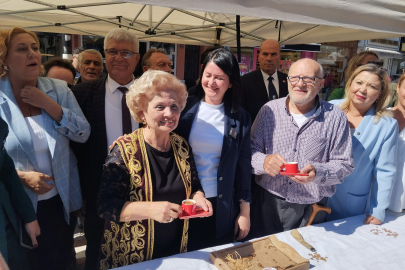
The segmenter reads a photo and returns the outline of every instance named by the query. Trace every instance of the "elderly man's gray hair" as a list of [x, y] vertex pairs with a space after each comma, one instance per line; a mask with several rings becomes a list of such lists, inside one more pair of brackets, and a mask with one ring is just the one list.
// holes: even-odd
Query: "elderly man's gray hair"
[[122, 28], [115, 28], [110, 31], [106, 36], [104, 40], [104, 50], [107, 49], [107, 45], [109, 41], [109, 40], [122, 41], [128, 41], [133, 43], [134, 47], [134, 51], [139, 54], [139, 43], [138, 39], [133, 32], [131, 32]]
[[94, 49], [89, 49], [85, 50], [78, 55], [78, 67], [80, 70], [81, 66], [81, 65], [83, 61], [84, 53], [94, 54], [98, 55], [100, 59], [100, 63], [102, 64], [103, 63], [103, 59], [101, 53]]

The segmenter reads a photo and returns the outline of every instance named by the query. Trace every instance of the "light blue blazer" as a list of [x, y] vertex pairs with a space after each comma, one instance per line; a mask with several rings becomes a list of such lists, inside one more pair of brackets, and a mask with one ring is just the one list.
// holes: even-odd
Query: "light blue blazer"
[[[366, 213], [384, 222], [386, 208], [388, 208], [390, 201], [390, 192], [395, 180], [396, 166], [396, 157], [398, 133], [398, 125], [396, 120], [391, 117], [382, 117], [377, 124], [374, 121], [375, 108], [373, 107], [368, 110], [352, 137], [353, 159], [354, 157], [355, 168], [352, 174], [345, 178], [342, 184], [337, 185], [337, 191], [328, 201], [328, 206], [332, 208], [332, 213], [326, 217], [326, 220], [334, 220], [362, 214]], [[330, 103], [337, 105], [343, 103], [343, 100], [335, 100]]]
[[[52, 159], [52, 167], [53, 175], [57, 189], [64, 205], [64, 217], [69, 224], [69, 213], [81, 208], [82, 202], [79, 178], [76, 158], [68, 145], [70, 140], [83, 143], [87, 140], [90, 134], [90, 126], [82, 112], [72, 92], [63, 81], [53, 79], [38, 77], [37, 87], [58, 103], [62, 107], [63, 115], [60, 125], [52, 119], [50, 115], [43, 110], [42, 113], [49, 147]], [[0, 115], [9, 127], [9, 134], [6, 141], [5, 146], [10, 156], [13, 160], [17, 170], [26, 171], [39, 171], [38, 164], [30, 132], [22, 113], [17, 104], [8, 78], [5, 76], [0, 79]], [[38, 195], [24, 187], [36, 211], [38, 199]]]

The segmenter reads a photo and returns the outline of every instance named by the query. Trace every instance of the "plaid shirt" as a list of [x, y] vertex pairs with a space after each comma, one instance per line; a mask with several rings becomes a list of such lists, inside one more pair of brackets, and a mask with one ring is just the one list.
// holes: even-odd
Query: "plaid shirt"
[[[330, 197], [336, 192], [336, 184], [340, 184], [354, 169], [354, 162], [352, 156], [352, 143], [347, 118], [341, 109], [321, 100], [317, 97], [318, 104], [315, 113], [307, 119], [300, 129], [286, 107], [287, 97], [266, 103], [261, 109], [252, 127], [251, 138], [252, 168], [253, 172], [256, 176], [256, 182], [271, 193], [284, 198], [290, 203], [309, 204], [316, 203], [324, 197]], [[312, 164], [316, 170], [315, 179], [310, 183], [302, 185], [291, 180], [286, 176], [278, 175], [273, 177], [265, 173], [263, 166], [266, 156], [271, 154], [279, 154], [289, 162], [298, 162], [299, 170], [308, 164]]]

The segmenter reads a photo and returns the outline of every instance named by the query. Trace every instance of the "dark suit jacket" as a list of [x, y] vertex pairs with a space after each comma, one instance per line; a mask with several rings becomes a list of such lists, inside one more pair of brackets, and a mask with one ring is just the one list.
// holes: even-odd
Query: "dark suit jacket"
[[96, 203], [104, 163], [107, 156], [107, 137], [105, 121], [105, 86], [107, 75], [99, 79], [87, 82], [83, 82], [74, 86], [72, 90], [76, 98], [78, 103], [91, 127], [91, 133], [89, 139], [84, 143], [76, 143], [71, 141], [71, 147], [77, 157], [79, 173], [81, 182], [83, 199], [87, 200], [90, 203]]
[[[217, 173], [218, 185], [217, 190], [218, 194], [217, 198], [216, 219], [216, 237], [218, 238], [233, 230], [235, 221], [240, 209], [239, 204], [240, 199], [251, 202], [251, 189], [250, 178], [251, 172], [250, 133], [251, 121], [247, 112], [241, 108], [236, 112], [231, 112], [231, 106], [225, 103], [225, 125], [222, 151], [219, 165]], [[200, 104], [200, 99], [194, 96], [187, 98], [187, 103], [185, 108], [182, 112], [178, 127], [174, 132], [180, 135], [188, 141], [192, 125]], [[235, 139], [230, 135], [231, 129], [237, 132]]]
[[[254, 121], [261, 107], [269, 101], [268, 93], [264, 81], [263, 76], [260, 69], [248, 73], [241, 77], [242, 95], [242, 106], [251, 116], [252, 122]], [[277, 98], [286, 97], [288, 94], [287, 75], [281, 72], [277, 72], [279, 84], [279, 97]]]
[[[19, 218], [22, 218], [24, 223], [29, 223], [37, 219], [32, 203], [25, 191], [16, 171], [14, 163], [4, 147], [4, 143], [8, 133], [8, 127], [5, 121], [0, 117], [0, 251], [7, 262], [8, 260], [8, 250], [6, 240], [6, 224], [10, 223], [15, 232], [16, 235], [19, 235]], [[17, 250], [13, 256], [18, 257], [18, 253]]]

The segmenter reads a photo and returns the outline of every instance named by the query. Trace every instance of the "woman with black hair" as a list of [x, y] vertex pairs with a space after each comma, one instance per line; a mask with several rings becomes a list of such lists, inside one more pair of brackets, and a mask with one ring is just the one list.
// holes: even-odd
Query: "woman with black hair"
[[[250, 158], [250, 131], [251, 123], [250, 116], [240, 105], [240, 76], [238, 62], [232, 53], [225, 49], [221, 48], [214, 51], [205, 59], [196, 92], [195, 96], [189, 97], [186, 106], [181, 115], [179, 124], [175, 132], [186, 139], [193, 150], [199, 177], [206, 197], [212, 204], [214, 211], [214, 215], [204, 219], [190, 219], [188, 252], [208, 247], [232, 242], [235, 238], [240, 240], [246, 237], [250, 229], [250, 214], [251, 190], [250, 177], [251, 171]], [[208, 210], [207, 205], [202, 205], [203, 209]]]

